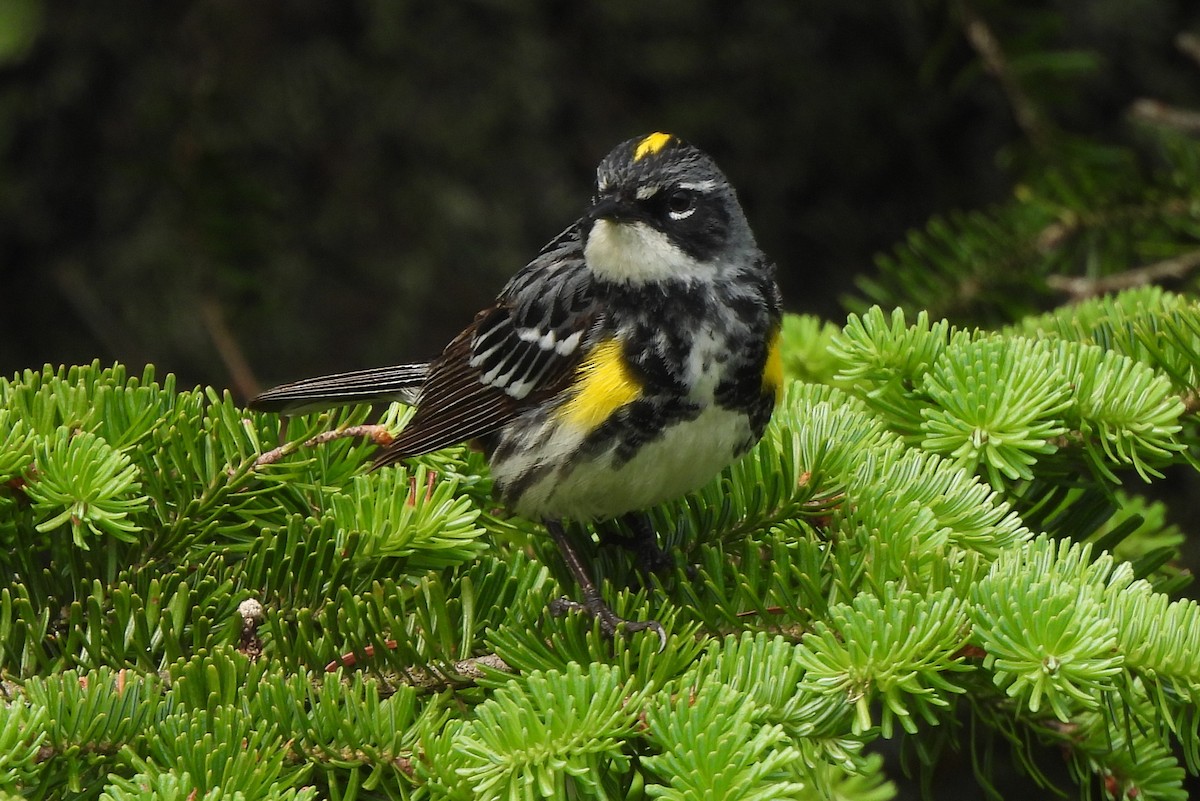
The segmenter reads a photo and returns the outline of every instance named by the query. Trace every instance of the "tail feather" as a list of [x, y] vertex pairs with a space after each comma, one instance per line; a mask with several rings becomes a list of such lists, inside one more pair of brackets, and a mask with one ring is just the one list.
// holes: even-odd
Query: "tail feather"
[[296, 414], [339, 406], [397, 401], [413, 405], [429, 372], [429, 364], [421, 363], [363, 370], [307, 379], [277, 386], [255, 397], [248, 405], [251, 409], [288, 414]]

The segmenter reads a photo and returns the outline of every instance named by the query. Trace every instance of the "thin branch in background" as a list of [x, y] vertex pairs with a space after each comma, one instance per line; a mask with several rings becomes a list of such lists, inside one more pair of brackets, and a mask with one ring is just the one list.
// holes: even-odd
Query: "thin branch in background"
[[1171, 106], [1161, 101], [1148, 98], [1137, 99], [1130, 107], [1128, 114], [1133, 119], [1158, 126], [1177, 130], [1189, 136], [1200, 136], [1200, 112]]
[[1040, 150], [1047, 149], [1049, 139], [1047, 125], [1036, 105], [1023, 89], [1013, 75], [1006, 55], [999, 41], [985, 20], [964, 0], [960, 0], [957, 5], [967, 41], [980, 58], [986, 71], [997, 80], [1008, 101], [1018, 126], [1034, 146]]
[[1200, 65], [1200, 34], [1195, 34], [1187, 32], [1182, 32], [1176, 37], [1175, 42], [1176, 46], [1180, 51], [1194, 60], [1199, 67]]
[[205, 328], [230, 376], [233, 385], [243, 398], [254, 398], [259, 392], [259, 384], [240, 346], [225, 322], [220, 304], [213, 298], [204, 298], [200, 305], [202, 320]]
[[1048, 287], [1065, 294], [1073, 301], [1079, 301], [1087, 298], [1168, 280], [1184, 278], [1200, 266], [1200, 249], [1120, 273], [1096, 278], [1065, 276], [1048, 276], [1047, 283]]
[[[1176, 130], [1190, 136], [1200, 136], [1200, 112], [1194, 110], [1175, 107], [1156, 99], [1144, 98], [1135, 101], [1130, 107], [1129, 116], [1136, 120], [1159, 126]], [[1191, 58], [1200, 66], [1200, 35], [1185, 32], [1178, 35], [1174, 42], [1180, 51]]]
[[57, 265], [53, 271], [54, 281], [59, 291], [100, 345], [115, 359], [126, 364], [154, 363], [153, 359], [128, 334], [129, 329], [112, 316], [110, 305], [102, 299], [91, 282], [83, 265], [73, 262]]

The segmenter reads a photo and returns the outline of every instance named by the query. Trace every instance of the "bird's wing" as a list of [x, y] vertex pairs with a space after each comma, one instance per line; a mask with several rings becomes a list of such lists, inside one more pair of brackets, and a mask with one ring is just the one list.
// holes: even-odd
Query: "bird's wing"
[[578, 226], [572, 226], [544, 247], [541, 254], [510, 280], [493, 306], [480, 313], [470, 327], [460, 334], [431, 366], [428, 378], [419, 395], [416, 414], [397, 439], [380, 454], [376, 463], [382, 465], [489, 434], [563, 387], [592, 339], [598, 316], [591, 275], [585, 264]]
[[430, 369], [428, 362], [364, 370], [308, 379], [277, 386], [255, 397], [248, 405], [251, 409], [286, 414], [297, 414], [344, 405], [399, 401], [405, 403], [414, 403], [421, 387], [427, 379]]

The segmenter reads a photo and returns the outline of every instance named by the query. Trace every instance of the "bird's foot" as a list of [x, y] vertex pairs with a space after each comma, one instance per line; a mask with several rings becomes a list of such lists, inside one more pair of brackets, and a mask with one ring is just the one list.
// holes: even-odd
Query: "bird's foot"
[[602, 543], [618, 545], [633, 554], [636, 567], [645, 576], [667, 574], [674, 566], [674, 559], [670, 552], [659, 546], [657, 537], [650, 518], [643, 512], [625, 514], [621, 519], [629, 529], [631, 536], [625, 536], [603, 528], [599, 530]]
[[615, 614], [599, 595], [585, 594], [585, 601], [581, 603], [564, 597], [553, 600], [549, 605], [549, 611], [556, 616], [562, 616], [571, 611], [579, 611], [587, 614], [599, 621], [602, 631], [609, 637], [614, 637], [618, 631], [626, 635], [647, 630], [655, 632], [660, 640], [659, 653], [666, 649], [667, 635], [662, 625], [656, 620], [636, 621], [622, 618]]

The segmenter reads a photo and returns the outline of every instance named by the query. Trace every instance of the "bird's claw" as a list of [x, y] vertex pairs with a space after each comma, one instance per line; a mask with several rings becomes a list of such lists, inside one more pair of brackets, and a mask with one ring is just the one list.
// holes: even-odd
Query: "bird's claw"
[[662, 625], [656, 620], [635, 621], [619, 617], [602, 600], [596, 599], [590, 602], [581, 603], [561, 596], [549, 603], [549, 612], [555, 616], [562, 616], [571, 611], [579, 611], [590, 615], [599, 621], [602, 631], [610, 638], [615, 636], [619, 631], [627, 635], [641, 631], [651, 630], [657, 634], [660, 642], [659, 654], [665, 650], [667, 642], [667, 635]]

